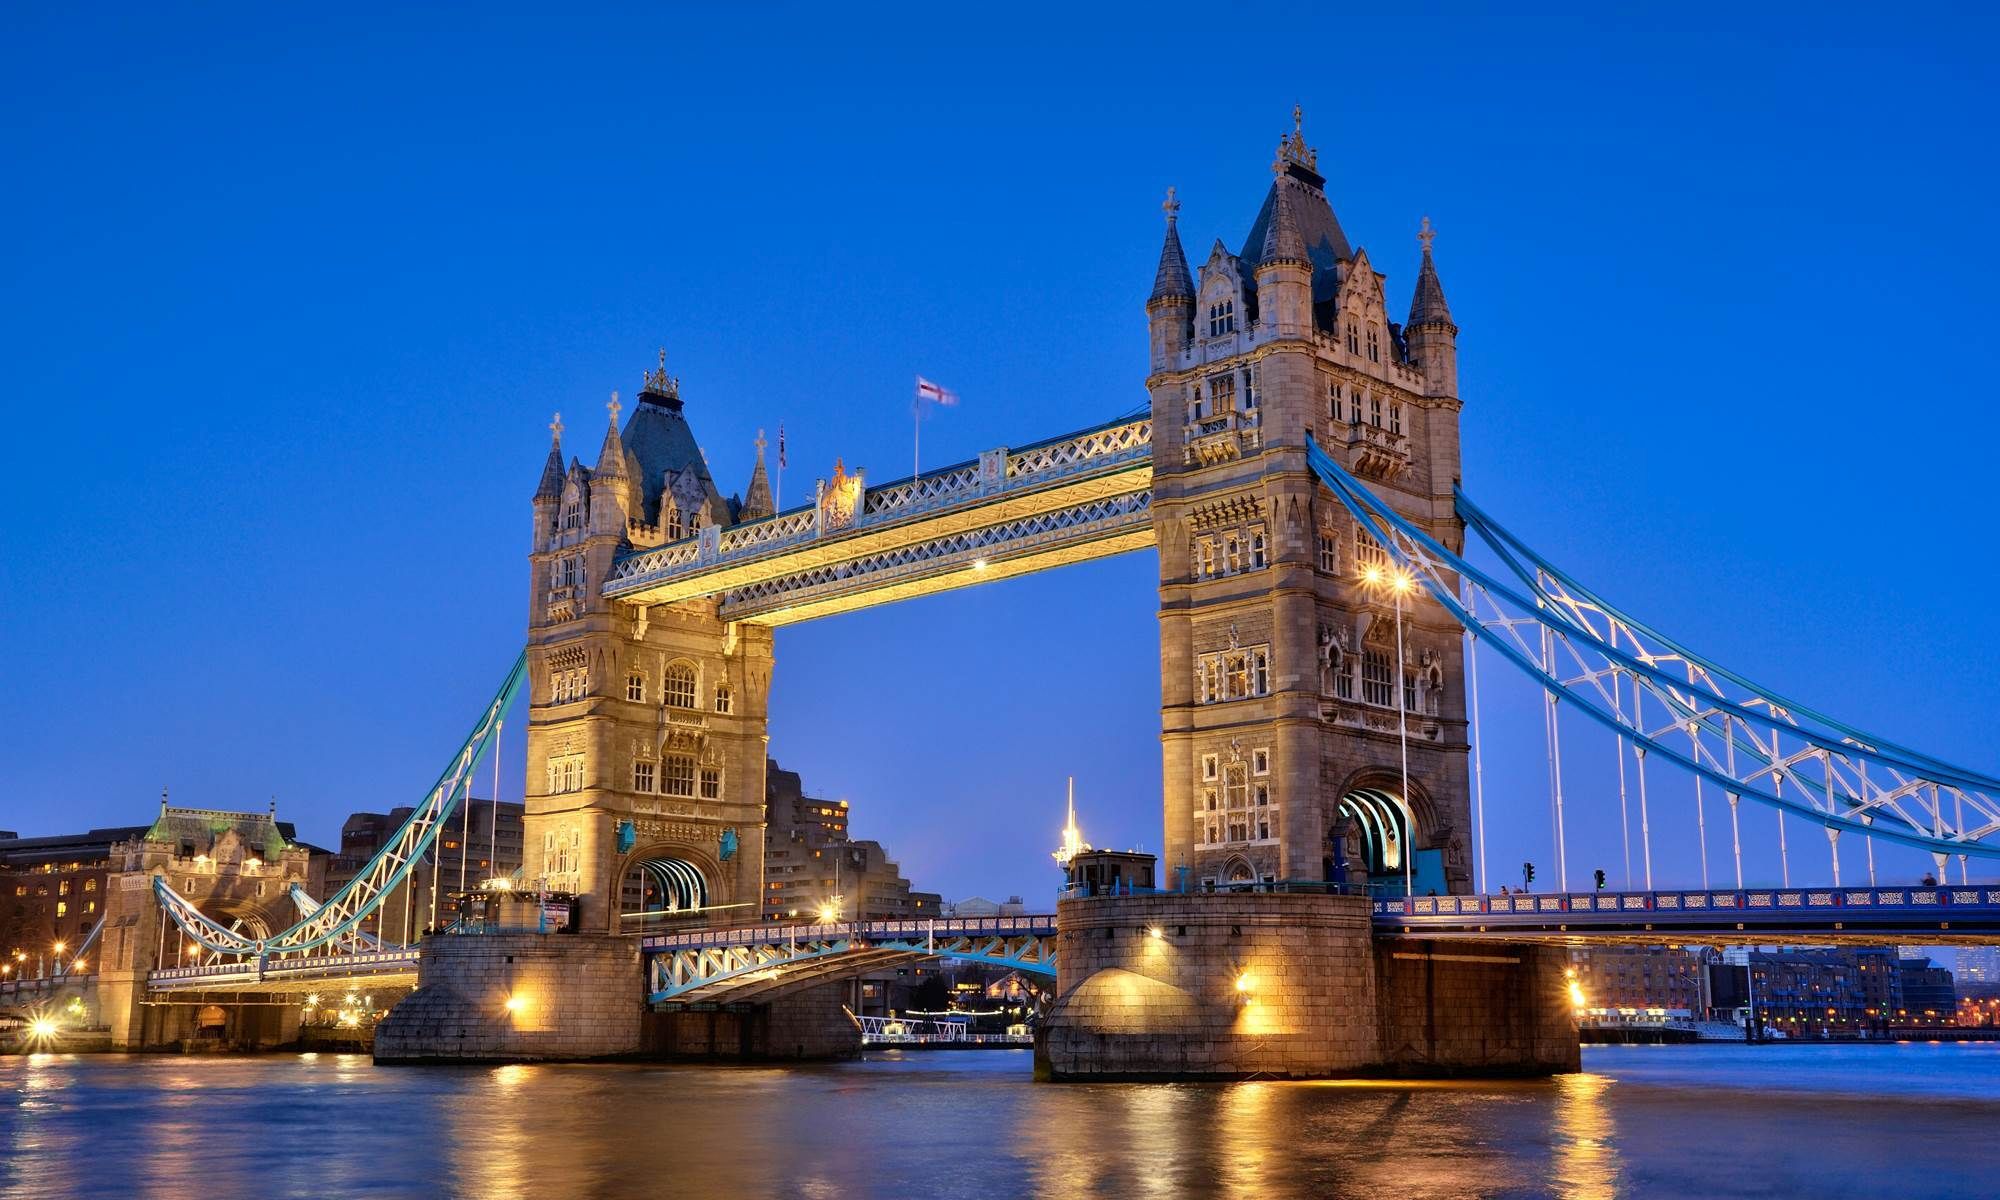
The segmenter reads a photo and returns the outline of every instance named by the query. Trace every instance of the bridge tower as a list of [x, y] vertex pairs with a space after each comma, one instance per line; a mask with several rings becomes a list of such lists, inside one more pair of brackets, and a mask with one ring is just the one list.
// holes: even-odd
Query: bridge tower
[[666, 373], [662, 351], [621, 431], [617, 395], [594, 467], [563, 456], [560, 417], [533, 502], [529, 636], [530, 693], [523, 870], [529, 882], [580, 895], [584, 929], [608, 933], [636, 930], [619, 912], [756, 903], [762, 882], [767, 701], [773, 660], [770, 628], [723, 621], [713, 599], [649, 606], [604, 599], [601, 588], [620, 554], [696, 535], [710, 551], [723, 526], [770, 512], [760, 456], [747, 500], [726, 499], [718, 490], [686, 420], [678, 381]]
[[[1153, 514], [1159, 547], [1164, 798], [1168, 884], [1185, 871], [1188, 883], [1338, 879], [1401, 892], [1407, 873], [1416, 892], [1469, 891], [1469, 795], [1460, 631], [1441, 608], [1412, 589], [1400, 597], [1402, 658], [1398, 671], [1398, 595], [1387, 557], [1310, 475], [1304, 448], [1311, 437], [1398, 509], [1455, 550], [1463, 541], [1452, 498], [1460, 474], [1455, 334], [1431, 255], [1428, 219], [1408, 321], [1391, 321], [1382, 273], [1345, 237], [1295, 110], [1295, 129], [1281, 139], [1266, 200], [1237, 252], [1218, 239], [1192, 273], [1178, 237], [1178, 204], [1169, 192], [1165, 241], [1148, 307], [1154, 459]], [[1408, 788], [1404, 790], [1398, 676], [1407, 720]]]
[[289, 839], [272, 814], [170, 807], [163, 796], [157, 821], [140, 835], [111, 847], [103, 927], [97, 949], [100, 1012], [116, 1049], [148, 1049], [169, 1046], [195, 1035], [210, 1015], [221, 1014], [223, 1039], [238, 1046], [279, 1046], [297, 1040], [298, 1010], [292, 1007], [241, 1003], [242, 996], [181, 994], [168, 1003], [147, 1002], [147, 975], [156, 968], [200, 965], [206, 952], [164, 919], [152, 883], [157, 876], [210, 917], [253, 938], [283, 930], [297, 918], [288, 890], [296, 882], [314, 896], [324, 895], [324, 864], [316, 868], [309, 849]]

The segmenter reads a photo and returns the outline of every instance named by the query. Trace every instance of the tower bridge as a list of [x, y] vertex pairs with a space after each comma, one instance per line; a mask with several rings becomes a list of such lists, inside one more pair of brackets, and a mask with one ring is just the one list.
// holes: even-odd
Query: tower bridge
[[[1340, 226], [1300, 123], [1282, 139], [1265, 201], [1236, 250], [1217, 239], [1191, 270], [1171, 192], [1148, 315], [1148, 411], [878, 486], [838, 462], [807, 505], [775, 512], [760, 445], [742, 496], [718, 488], [663, 356], [626, 416], [616, 398], [593, 466], [565, 453], [560, 418], [531, 503], [528, 647], [408, 824], [356, 881], [290, 926], [245, 933], [187, 903], [166, 863], [135, 897], [223, 963], [160, 970], [146, 989], [273, 985], [349, 962], [407, 971], [409, 949], [358, 942], [357, 925], [428, 847], [525, 692], [527, 873], [543, 888], [577, 896], [580, 934], [436, 937], [416, 962], [422, 985], [385, 1023], [383, 1057], [579, 1057], [694, 1045], [778, 1054], [820, 1052], [831, 980], [919, 956], [962, 957], [1056, 974], [1060, 993], [1041, 1052], [1056, 1074], [1327, 1074], [1358, 1070], [1545, 1071], [1575, 1063], [1575, 1039], [1548, 945], [1589, 940], [1996, 939], [1998, 892], [1970, 883], [1969, 861], [2000, 858], [2000, 781], [1859, 729], [1761, 686], [1636, 619], [1507, 530], [1474, 502], [1461, 475], [1456, 334], [1425, 221], [1405, 320], [1391, 320], [1384, 274]], [[1011, 932], [869, 924], [744, 927], [763, 890], [765, 749], [777, 627], [1147, 547], [1159, 565], [1163, 859], [1157, 888], [1072, 898]], [[1489, 893], [1476, 673], [1481, 659], [1523, 674], [1544, 694], [1559, 891], [1531, 898]], [[1645, 891], [1572, 894], [1564, 819], [1608, 810], [1612, 795], [1564, 793], [1559, 714], [1575, 714], [1619, 753], [1619, 816], [1641, 832]], [[1739, 814], [1745, 803], [1814, 838], [1780, 850], [1781, 889], [1746, 888]], [[1654, 815], [1672, 803], [1701, 848], [1702, 886], [1677, 892], [1653, 874]], [[624, 900], [650, 879], [689, 931], [621, 937]], [[1876, 879], [1877, 842], [1931, 854], [1933, 883], [1899, 890]], [[1793, 885], [1794, 855], [1824, 836], [1825, 883]], [[1505, 953], [1430, 954], [1423, 946], [1459, 940], [1507, 946]], [[1710, 842], [1728, 847], [1729, 878], [1709, 880]]]

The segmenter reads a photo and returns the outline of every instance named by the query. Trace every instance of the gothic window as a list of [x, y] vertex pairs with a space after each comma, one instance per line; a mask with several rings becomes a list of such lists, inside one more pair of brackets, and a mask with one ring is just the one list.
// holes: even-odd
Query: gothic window
[[1212, 781], [1218, 777], [1219, 758], [1214, 754], [1204, 754], [1201, 761], [1202, 769], [1202, 779]]
[[1255, 410], [1258, 404], [1258, 368], [1254, 364], [1243, 371], [1243, 407], [1246, 412]]
[[1204, 578], [1211, 576], [1216, 572], [1216, 546], [1213, 539], [1204, 537], [1199, 544], [1199, 575]]
[[1406, 670], [1403, 675], [1403, 707], [1406, 712], [1414, 712], [1418, 710], [1417, 699], [1417, 689], [1415, 672]]
[[668, 667], [663, 678], [662, 702], [669, 707], [688, 709], [696, 709], [696, 672], [692, 666], [683, 662], [677, 662]]
[[1228, 827], [1227, 840], [1231, 842], [1238, 842], [1247, 841], [1249, 837], [1247, 821], [1240, 819], [1230, 821]]
[[1366, 530], [1356, 529], [1356, 551], [1357, 567], [1364, 573], [1371, 568], [1384, 569], [1388, 568], [1388, 555], [1384, 547], [1370, 534]]
[[1320, 570], [1330, 573], [1337, 572], [1339, 559], [1338, 550], [1338, 535], [1334, 531], [1322, 528], [1318, 533], [1318, 540], [1317, 544]]
[[1370, 362], [1379, 362], [1379, 332], [1372, 327], [1366, 334], [1367, 346], [1367, 355]]
[[725, 683], [717, 686], [714, 706], [716, 713], [727, 714], [732, 711], [733, 698], [731, 689]]
[[1340, 423], [1343, 418], [1343, 400], [1341, 384], [1329, 384], [1328, 393], [1328, 415], [1331, 422]]
[[1261, 649], [1251, 653], [1251, 695], [1262, 696], [1269, 693], [1269, 653]]
[[661, 505], [661, 520], [666, 540], [678, 540], [684, 536], [684, 526], [679, 508], [670, 495], [663, 498]]
[[1269, 774], [1269, 749], [1260, 747], [1253, 750], [1251, 755], [1252, 773], [1260, 776]]
[[1268, 808], [1270, 801], [1270, 790], [1268, 784], [1258, 783], [1253, 789], [1253, 802], [1256, 807], [1263, 808]]
[[1233, 410], [1235, 406], [1235, 379], [1233, 373], [1225, 372], [1214, 376], [1209, 379], [1212, 414], [1219, 416]]
[[720, 798], [721, 771], [717, 768], [701, 768], [699, 776], [700, 798], [713, 800]]
[[695, 796], [696, 766], [694, 758], [678, 756], [668, 756], [664, 764], [661, 792], [671, 796], [690, 798]]
[[1240, 541], [1236, 534], [1232, 533], [1226, 537], [1226, 568], [1228, 572], [1233, 574], [1241, 569], [1242, 561]]
[[[1257, 836], [1258, 840], [1269, 840], [1271, 836], [1269, 820], [1265, 817], [1260, 817], [1257, 823]], [[1268, 875], [1266, 880], [1269, 881]]]
[[653, 792], [655, 787], [655, 763], [642, 761], [634, 763], [633, 778], [633, 789], [638, 792], [649, 793]]
[[1248, 798], [1248, 786], [1246, 765], [1240, 762], [1230, 764], [1225, 768], [1224, 787], [1224, 807], [1230, 810], [1241, 810], [1247, 806]]
[[1388, 655], [1382, 651], [1370, 649], [1364, 652], [1363, 663], [1363, 701], [1369, 704], [1386, 707], [1394, 704], [1391, 667]]
[[1227, 656], [1225, 660], [1226, 694], [1229, 699], [1241, 698], [1249, 694], [1250, 678], [1249, 656], [1242, 653], [1234, 653]]
[[638, 702], [644, 702], [644, 678], [642, 674], [633, 673], [628, 675], [627, 686], [627, 697], [629, 701]]
[[1210, 656], [1203, 661], [1201, 670], [1202, 684], [1202, 702], [1213, 703], [1223, 698], [1220, 658]]
[[1235, 325], [1234, 299], [1225, 299], [1208, 307], [1209, 337], [1219, 337], [1234, 331]]
[[580, 499], [572, 498], [565, 503], [562, 511], [561, 522], [561, 527], [566, 530], [572, 530], [579, 529], [582, 524], [582, 504]]
[[1358, 336], [1358, 325], [1350, 319], [1346, 326], [1346, 335], [1347, 349], [1350, 354], [1359, 353]]
[[1382, 403], [1381, 396], [1370, 396], [1370, 423], [1377, 428], [1382, 427]]
[[1402, 430], [1403, 406], [1399, 403], [1393, 403], [1389, 410], [1389, 428], [1391, 433], [1401, 434]]
[[1335, 695], [1338, 699], [1353, 700], [1353, 678], [1348, 662], [1337, 646], [1332, 649], [1331, 664]]
[[1250, 565], [1253, 569], [1265, 567], [1267, 558], [1266, 538], [1263, 530], [1253, 530], [1250, 535]]

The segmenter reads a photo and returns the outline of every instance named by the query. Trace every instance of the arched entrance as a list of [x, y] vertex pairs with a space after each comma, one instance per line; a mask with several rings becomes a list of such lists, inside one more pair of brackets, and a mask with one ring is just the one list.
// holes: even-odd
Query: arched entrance
[[1358, 882], [1365, 873], [1367, 889], [1375, 895], [1444, 894], [1447, 890], [1441, 850], [1418, 848], [1420, 823], [1413, 809], [1394, 788], [1371, 784], [1350, 788], [1342, 797], [1328, 826], [1327, 878], [1334, 882]]
[[711, 890], [707, 875], [699, 865], [686, 858], [664, 853], [647, 853], [629, 861], [620, 881], [619, 893], [620, 931], [630, 933], [658, 926], [660, 922], [706, 909], [711, 901]]

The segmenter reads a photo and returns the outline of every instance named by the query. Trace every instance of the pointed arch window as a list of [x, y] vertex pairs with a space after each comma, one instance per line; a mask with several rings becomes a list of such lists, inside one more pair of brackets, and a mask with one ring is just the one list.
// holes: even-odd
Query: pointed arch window
[[1209, 337], [1220, 337], [1233, 332], [1235, 328], [1235, 307], [1233, 298], [1222, 300], [1209, 306], [1208, 311]]
[[1370, 328], [1366, 333], [1367, 349], [1367, 355], [1370, 362], [1380, 362], [1379, 353], [1380, 348], [1379, 333], [1376, 329]]
[[669, 707], [685, 709], [696, 709], [697, 683], [696, 672], [693, 666], [684, 662], [676, 662], [668, 667], [663, 679], [662, 702]]
[[1400, 434], [1403, 430], [1403, 405], [1399, 403], [1391, 403], [1389, 410], [1389, 429], [1392, 434]]
[[1346, 325], [1346, 337], [1347, 349], [1350, 354], [1359, 354], [1359, 334], [1357, 322], [1350, 320]]

